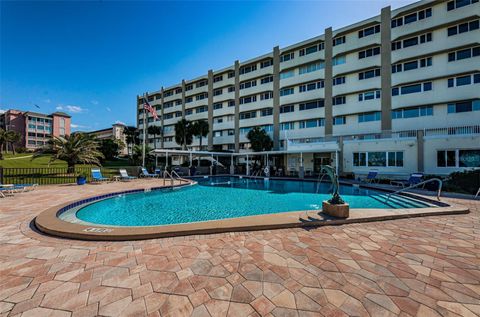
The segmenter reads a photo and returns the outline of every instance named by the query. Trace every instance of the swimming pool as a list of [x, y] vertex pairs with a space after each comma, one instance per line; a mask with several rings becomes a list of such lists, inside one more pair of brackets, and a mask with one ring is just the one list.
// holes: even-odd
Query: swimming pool
[[[322, 201], [330, 198], [329, 190], [331, 185], [327, 183], [318, 184], [317, 182], [289, 180], [275, 180], [253, 179], [233, 177], [209, 177], [196, 180], [199, 184], [174, 190], [159, 190], [148, 192], [141, 192], [124, 195], [118, 195], [86, 205], [76, 211], [76, 217], [83, 222], [93, 224], [130, 227], [135, 226], [156, 226], [208, 221], [249, 216], [308, 210], [320, 210]], [[341, 184], [340, 193], [344, 200], [350, 204], [350, 208], [385, 209], [423, 208], [432, 206], [424, 202], [394, 195], [387, 203], [387, 193], [379, 191], [349, 186]]]

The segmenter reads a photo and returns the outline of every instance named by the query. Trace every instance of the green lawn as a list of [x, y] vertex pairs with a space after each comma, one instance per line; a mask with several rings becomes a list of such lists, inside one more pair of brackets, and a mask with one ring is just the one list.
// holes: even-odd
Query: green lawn
[[[50, 159], [50, 155], [44, 155], [40, 157], [36, 158], [32, 160], [32, 154], [28, 153], [22, 153], [14, 155], [10, 153], [3, 153], [4, 159], [0, 161], [0, 166], [6, 168], [63, 168], [67, 167], [66, 161], [57, 160], [49, 164]], [[117, 160], [115, 161], [107, 161], [101, 166], [106, 167], [122, 167], [131, 165], [127, 160]], [[91, 167], [91, 165], [78, 164], [77, 167]]]

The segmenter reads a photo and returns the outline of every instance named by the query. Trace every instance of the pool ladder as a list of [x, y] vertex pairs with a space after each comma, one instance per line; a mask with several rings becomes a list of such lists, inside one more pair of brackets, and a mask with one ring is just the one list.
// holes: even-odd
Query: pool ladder
[[440, 200], [440, 197], [443, 184], [443, 182], [441, 179], [437, 178], [432, 178], [425, 181], [409, 186], [388, 194], [387, 197], [387, 201], [386, 199], [387, 203], [392, 195], [400, 193], [419, 186], [424, 185], [431, 182], [436, 181], [440, 184], [439, 185], [437, 192], [437, 200], [441, 201]]
[[166, 185], [166, 181], [167, 177], [170, 179], [170, 183], [172, 188], [173, 188], [175, 179], [175, 177], [181, 182], [189, 182], [188, 180], [179, 176], [177, 172], [173, 170], [170, 172], [169, 173], [166, 169], [163, 174], [164, 186]]

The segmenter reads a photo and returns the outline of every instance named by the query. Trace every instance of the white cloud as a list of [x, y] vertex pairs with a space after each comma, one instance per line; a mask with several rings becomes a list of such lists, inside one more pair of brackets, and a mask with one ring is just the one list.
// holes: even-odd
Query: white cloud
[[106, 110], [109, 112], [111, 112], [111, 108], [110, 107], [106, 107]]
[[91, 100], [91, 103], [94, 105], [98, 105], [99, 103], [99, 101], [95, 100]]
[[88, 126], [82, 125], [71, 123], [71, 127], [75, 129], [82, 128], [86, 129], [87, 128], [91, 128]]
[[46, 99], [42, 101], [45, 103], [51, 103], [51, 99]]
[[79, 106], [72, 105], [68, 105], [62, 106], [64, 105], [58, 105], [56, 108], [56, 110], [61, 110], [73, 113], [80, 113], [85, 112], [88, 110]]
[[0, 114], [4, 113], [6, 110], [4, 110], [0, 109]]

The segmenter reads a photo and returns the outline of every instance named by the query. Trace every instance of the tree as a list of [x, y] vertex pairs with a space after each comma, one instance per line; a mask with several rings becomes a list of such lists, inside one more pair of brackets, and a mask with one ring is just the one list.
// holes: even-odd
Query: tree
[[116, 142], [117, 140], [108, 139], [105, 139], [98, 141], [100, 144], [99, 150], [103, 155], [105, 160], [112, 160], [116, 157], [118, 156], [120, 149], [118, 142]]
[[192, 126], [191, 122], [185, 119], [182, 119], [176, 123], [174, 127], [175, 131], [175, 140], [177, 144], [181, 145], [183, 150], [185, 150], [187, 146], [188, 145], [192, 144], [193, 140]]
[[139, 142], [139, 132], [137, 128], [132, 126], [128, 126], [126, 127], [125, 128], [124, 133], [126, 137], [126, 141], [128, 149], [128, 154], [131, 155], [131, 150], [132, 146], [138, 144]]
[[148, 134], [152, 134], [154, 137], [154, 147], [156, 150], [156, 136], [162, 134], [162, 130], [159, 126], [155, 125], [151, 125], [153, 126], [149, 126], [147, 130]]
[[209, 125], [207, 121], [203, 120], [198, 120], [192, 124], [192, 131], [193, 135], [200, 138], [200, 151], [202, 148], [202, 141], [203, 137], [206, 137], [210, 131], [209, 130]]
[[[135, 165], [142, 165], [143, 147], [143, 145], [134, 145], [132, 151], [132, 163]], [[151, 165], [154, 161], [155, 157], [151, 154], [149, 153], [153, 150], [147, 145], [145, 147], [145, 165]]]
[[6, 131], [1, 128], [0, 129], [0, 160], [3, 160], [3, 149], [5, 143], [6, 145], [7, 140]]
[[104, 156], [99, 150], [99, 143], [85, 133], [75, 133], [71, 135], [63, 137], [58, 137], [54, 136], [45, 147], [36, 151], [32, 158], [32, 160], [47, 153], [51, 155], [50, 163], [56, 160], [63, 160], [67, 162], [67, 172], [70, 173], [74, 172], [76, 164], [92, 164], [100, 166], [100, 160], [104, 158]]
[[250, 130], [247, 135], [247, 139], [250, 141], [252, 149], [256, 152], [265, 151], [270, 151], [273, 147], [273, 142], [269, 135], [267, 134], [265, 130], [260, 128], [257, 126]]
[[9, 143], [12, 150], [12, 152], [15, 156], [15, 144], [16, 144], [21, 141], [22, 137], [22, 136], [19, 132], [11, 131], [6, 131], [5, 134], [6, 141], [7, 145]]

